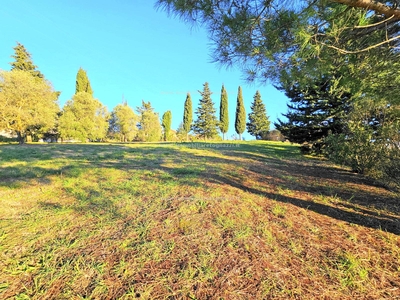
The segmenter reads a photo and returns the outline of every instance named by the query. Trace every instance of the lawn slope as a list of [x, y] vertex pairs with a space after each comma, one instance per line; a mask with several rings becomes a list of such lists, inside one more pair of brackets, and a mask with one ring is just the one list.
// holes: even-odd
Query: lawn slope
[[294, 145], [268, 142], [249, 142], [226, 144], [205, 144], [199, 143], [159, 144], [1, 145], [0, 150], [0, 299], [400, 299], [400, 204], [398, 196], [374, 184], [366, 178], [320, 160], [302, 157]]

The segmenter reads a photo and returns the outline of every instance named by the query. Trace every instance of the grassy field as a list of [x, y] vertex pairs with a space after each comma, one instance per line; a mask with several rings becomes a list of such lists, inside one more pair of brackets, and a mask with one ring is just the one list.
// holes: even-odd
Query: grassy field
[[248, 142], [236, 144], [90, 144], [0, 145], [0, 299], [400, 299], [400, 197], [362, 177], [324, 161], [301, 156], [295, 146], [279, 142]]

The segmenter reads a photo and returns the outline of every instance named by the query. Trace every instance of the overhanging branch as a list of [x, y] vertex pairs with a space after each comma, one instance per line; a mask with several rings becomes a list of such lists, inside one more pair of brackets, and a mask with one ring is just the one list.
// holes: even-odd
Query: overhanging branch
[[370, 10], [372, 10], [387, 17], [392, 17], [392, 16], [396, 19], [400, 19], [400, 9], [391, 7], [384, 4], [380, 2], [372, 0], [331, 0], [331, 1], [346, 5], [348, 6], [362, 8]]

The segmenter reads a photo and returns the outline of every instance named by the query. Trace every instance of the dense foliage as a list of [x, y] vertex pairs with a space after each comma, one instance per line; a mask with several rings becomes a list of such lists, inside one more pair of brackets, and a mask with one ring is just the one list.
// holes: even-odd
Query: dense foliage
[[311, 82], [307, 84], [299, 83], [282, 88], [290, 101], [287, 105], [289, 112], [283, 115], [288, 119], [284, 121], [278, 119], [275, 126], [289, 141], [303, 145], [303, 150], [308, 151], [320, 152], [324, 144], [324, 138], [331, 134], [338, 134], [344, 132], [347, 122], [347, 117], [350, 111], [352, 98], [350, 93], [335, 84], [337, 82], [333, 76], [324, 76], [316, 82]]
[[75, 94], [79, 93], [80, 92], [84, 92], [88, 93], [93, 96], [93, 91], [91, 87], [90, 81], [87, 75], [86, 71], [81, 68], [78, 71], [76, 78], [76, 87]]
[[128, 106], [127, 102], [117, 105], [113, 110], [110, 117], [109, 122], [109, 126], [108, 133], [110, 138], [118, 140], [124, 142], [128, 142], [132, 141], [136, 138], [138, 130], [137, 125], [139, 121], [139, 117], [135, 114], [132, 108]]
[[162, 120], [162, 124], [164, 132], [164, 141], [169, 141], [171, 136], [170, 131], [171, 131], [172, 119], [172, 112], [169, 110], [163, 114]]
[[77, 92], [64, 106], [63, 113], [59, 120], [59, 131], [63, 140], [75, 140], [83, 142], [92, 141], [101, 141], [106, 137], [108, 128], [108, 118], [109, 116], [106, 107], [102, 105], [100, 101], [92, 97], [92, 95], [86, 92]]
[[195, 134], [202, 138], [207, 139], [213, 138], [217, 136], [218, 132], [218, 127], [219, 123], [215, 115], [216, 111], [214, 107], [214, 104], [211, 98], [211, 92], [209, 88], [209, 84], [207, 82], [203, 84], [203, 90], [199, 92], [202, 97], [199, 102], [199, 105], [196, 111], [197, 118], [192, 125], [192, 129]]
[[246, 114], [244, 105], [243, 100], [242, 90], [240, 86], [239, 85], [238, 91], [236, 108], [235, 119], [235, 130], [236, 132], [239, 136], [239, 140], [243, 139], [242, 138], [241, 136], [244, 131], [245, 131], [246, 127]]
[[0, 128], [8, 129], [12, 132], [17, 134], [18, 140], [20, 144], [24, 143], [26, 138], [27, 134], [37, 130], [44, 132], [48, 129], [54, 126], [57, 112], [58, 111], [57, 96], [50, 83], [38, 76], [33, 76], [30, 72], [16, 69], [12, 71], [0, 71]]
[[158, 113], [154, 112], [154, 108], [152, 107], [150, 102], [146, 102], [142, 100], [142, 106], [136, 108], [139, 115], [139, 123], [138, 140], [145, 142], [153, 142], [160, 141], [162, 137], [162, 130], [160, 122]]
[[228, 131], [229, 127], [229, 121], [228, 102], [228, 95], [224, 85], [223, 85], [221, 89], [221, 94], [220, 109], [219, 128], [221, 132], [223, 135], [223, 140], [225, 139], [225, 135]]
[[251, 111], [248, 116], [249, 122], [246, 124], [248, 132], [257, 139], [265, 139], [270, 129], [270, 122], [266, 112], [266, 108], [261, 98], [261, 95], [259, 91], [257, 91], [254, 97], [254, 101], [251, 105]]

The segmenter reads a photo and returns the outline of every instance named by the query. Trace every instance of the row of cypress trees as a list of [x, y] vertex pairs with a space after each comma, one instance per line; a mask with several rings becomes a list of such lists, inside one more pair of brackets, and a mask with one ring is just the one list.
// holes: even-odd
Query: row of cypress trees
[[[196, 111], [197, 119], [193, 122], [192, 111], [192, 102], [190, 93], [187, 94], [184, 106], [184, 112], [182, 128], [186, 135], [191, 131], [204, 139], [213, 138], [218, 135], [218, 129], [222, 134], [224, 140], [229, 128], [228, 95], [224, 85], [222, 85], [219, 115], [219, 120], [217, 120], [214, 104], [211, 98], [212, 93], [209, 88], [209, 84], [207, 82], [203, 84], [203, 90], [199, 91], [201, 98], [198, 107]], [[258, 139], [262, 138], [269, 132], [270, 126], [269, 118], [267, 115], [265, 106], [261, 98], [261, 94], [258, 90], [254, 96], [254, 100], [251, 106], [251, 111], [248, 116], [248, 121], [246, 124], [246, 113], [243, 100], [242, 88], [239, 86], [238, 90], [235, 117], [235, 130], [241, 141], [242, 135], [246, 129], [252, 135]]]

